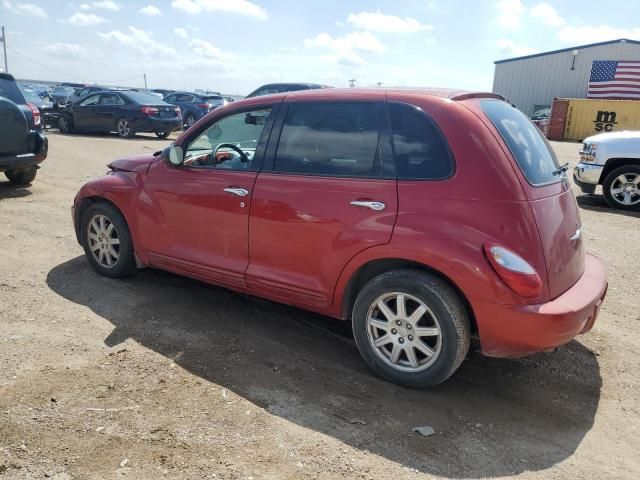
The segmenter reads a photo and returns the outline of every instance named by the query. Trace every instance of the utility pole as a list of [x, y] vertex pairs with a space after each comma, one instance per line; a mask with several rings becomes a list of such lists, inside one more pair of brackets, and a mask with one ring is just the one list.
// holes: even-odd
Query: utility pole
[[2, 35], [1, 40], [3, 44], [4, 54], [4, 61], [5, 73], [8, 73], [7, 55], [6, 46], [6, 39], [5, 28], [6, 27], [2, 26], [1, 31], [2, 31]]
[[143, 74], [144, 79], [145, 91], [148, 91], [147, 84], [147, 82], [146, 73]]
[[350, 79], [348, 80], [351, 88], [355, 87], [355, 85], [356, 79]]

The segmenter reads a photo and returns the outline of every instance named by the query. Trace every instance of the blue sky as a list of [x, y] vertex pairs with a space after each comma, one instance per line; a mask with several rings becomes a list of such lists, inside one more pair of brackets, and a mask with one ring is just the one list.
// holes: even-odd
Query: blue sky
[[623, 37], [640, 39], [640, 0], [599, 2], [588, 0], [545, 2], [522, 0], [471, 1], [467, 0], [346, 0], [164, 0], [32, 1], [0, 0], [0, 21], [7, 29], [9, 70], [15, 77], [143, 86], [142, 74], [146, 72], [150, 88], [194, 89], [203, 88], [244, 95], [263, 83], [282, 81], [315, 82], [344, 87], [354, 77], [358, 86], [388, 85], [431, 86], [491, 90], [494, 60]]

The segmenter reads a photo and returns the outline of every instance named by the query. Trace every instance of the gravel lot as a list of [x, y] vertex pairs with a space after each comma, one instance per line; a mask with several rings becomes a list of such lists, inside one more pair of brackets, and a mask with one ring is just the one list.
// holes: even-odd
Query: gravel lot
[[[374, 377], [361, 360], [345, 324], [153, 270], [140, 271], [136, 277], [122, 282], [100, 277], [89, 267], [74, 237], [69, 208], [78, 189], [85, 181], [106, 171], [106, 163], [117, 156], [159, 149], [168, 143], [147, 135], [125, 141], [113, 136], [66, 136], [50, 133], [50, 153], [32, 186], [18, 189], [0, 180], [0, 478], [108, 479], [112, 478], [283, 479], [393, 479], [438, 477], [601, 478], [638, 478], [640, 474], [640, 296], [637, 291], [640, 268], [640, 216], [607, 209], [599, 196], [579, 196], [587, 250], [605, 259], [610, 278], [609, 293], [593, 331], [553, 353], [541, 354], [521, 360], [495, 360], [473, 353], [449, 382], [429, 391], [406, 390]], [[554, 147], [563, 161], [575, 162], [579, 146], [557, 142]], [[429, 425], [437, 434], [421, 438], [411, 428]]]

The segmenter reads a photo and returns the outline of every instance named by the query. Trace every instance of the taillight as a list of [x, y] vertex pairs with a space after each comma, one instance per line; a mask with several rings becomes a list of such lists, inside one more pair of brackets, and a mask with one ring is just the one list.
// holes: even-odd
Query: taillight
[[202, 104], [197, 104], [196, 106], [199, 108], [209, 110], [211, 106], [212, 105], [206, 104], [208, 103], [204, 103]]
[[181, 111], [179, 107], [177, 107], [173, 110], [175, 111], [176, 115], [180, 117], [181, 115]]
[[40, 112], [36, 106], [30, 103], [27, 103], [27, 105], [31, 111], [32, 113], [34, 124], [37, 128], [41, 123], [41, 117]]
[[144, 114], [149, 116], [156, 115], [159, 113], [159, 109], [155, 107], [143, 106], [141, 108], [141, 112]]
[[542, 282], [540, 277], [533, 267], [521, 257], [513, 252], [501, 246], [490, 244], [485, 244], [483, 249], [488, 260], [498, 275], [510, 288], [523, 297], [528, 298], [538, 297], [541, 293], [542, 287]]

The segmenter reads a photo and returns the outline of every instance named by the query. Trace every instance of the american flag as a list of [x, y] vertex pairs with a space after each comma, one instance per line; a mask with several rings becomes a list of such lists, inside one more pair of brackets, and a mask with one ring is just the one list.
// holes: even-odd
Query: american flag
[[620, 99], [625, 98], [640, 99], [640, 61], [593, 61], [592, 65], [591, 74], [588, 84], [588, 89], [587, 98], [615, 98]]

